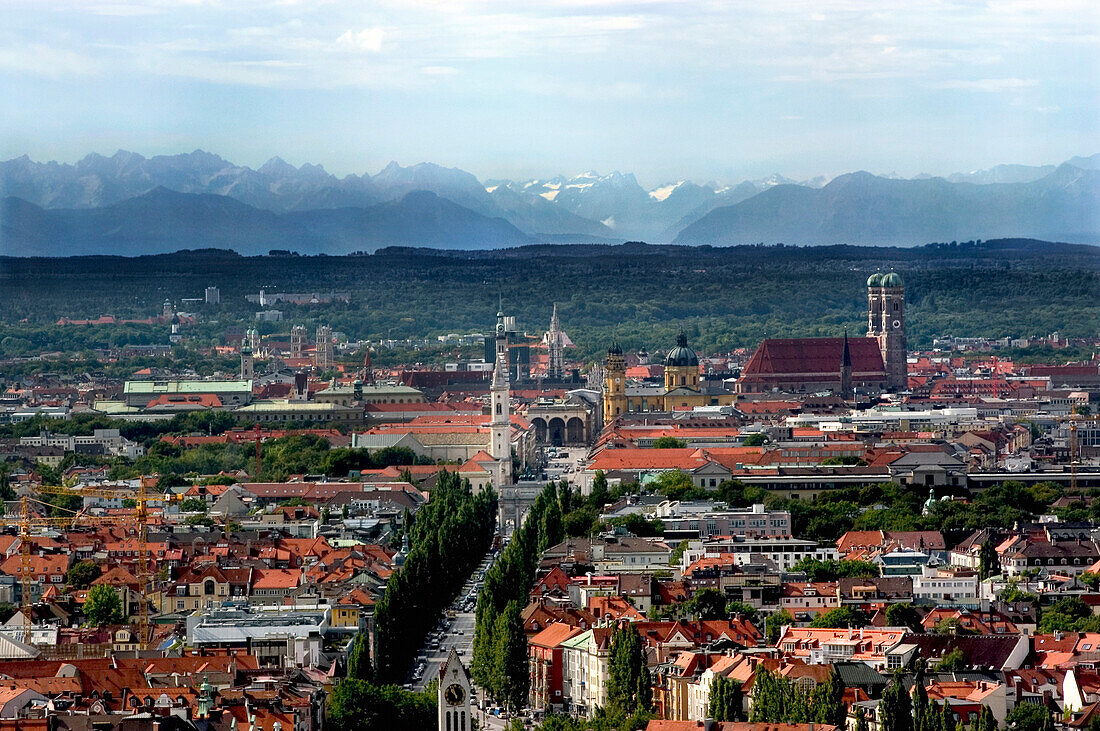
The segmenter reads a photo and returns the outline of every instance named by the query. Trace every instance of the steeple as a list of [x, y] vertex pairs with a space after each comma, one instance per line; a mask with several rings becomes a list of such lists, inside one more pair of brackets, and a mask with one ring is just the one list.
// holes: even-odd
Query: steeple
[[204, 674], [203, 683], [199, 686], [200, 693], [197, 699], [197, 717], [204, 719], [209, 718], [213, 700], [213, 686], [209, 683], [208, 676]]
[[852, 366], [847, 327], [844, 328], [843, 347], [840, 368], [840, 396], [845, 399], [852, 397]]
[[509, 364], [503, 310], [498, 310], [496, 332], [496, 355], [490, 393], [490, 455], [498, 462], [493, 486], [498, 489], [511, 482], [512, 465], [511, 446], [511, 429], [508, 372]]
[[553, 311], [549, 329], [546, 339], [548, 353], [547, 376], [552, 379], [561, 379], [565, 376], [563, 357], [564, 339], [560, 327], [556, 303], [553, 307]]

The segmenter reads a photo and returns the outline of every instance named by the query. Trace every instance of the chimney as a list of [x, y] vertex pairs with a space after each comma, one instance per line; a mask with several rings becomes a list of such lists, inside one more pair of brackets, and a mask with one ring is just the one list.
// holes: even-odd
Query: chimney
[[718, 726], [715, 720], [708, 718], [703, 720], [703, 727], [704, 731], [717, 731]]

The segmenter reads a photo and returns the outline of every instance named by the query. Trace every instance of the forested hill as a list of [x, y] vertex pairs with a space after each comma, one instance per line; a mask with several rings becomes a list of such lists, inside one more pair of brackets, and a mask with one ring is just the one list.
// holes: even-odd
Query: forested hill
[[[336, 257], [280, 255], [244, 257], [226, 251], [206, 250], [142, 257], [0, 258], [0, 332], [48, 347], [59, 337], [75, 342], [131, 342], [121, 326], [102, 336], [94, 328], [54, 327], [60, 317], [87, 319], [108, 313], [121, 318], [146, 318], [158, 313], [162, 302], [201, 297], [205, 286], [221, 288], [221, 306], [195, 305], [203, 320], [192, 332], [211, 343], [222, 342], [226, 328], [254, 327], [257, 305], [246, 302], [245, 294], [260, 292], [349, 292], [352, 301], [310, 307], [279, 304], [284, 322], [258, 324], [263, 333], [286, 332], [292, 324], [327, 324], [353, 338], [399, 338], [488, 331], [492, 326], [499, 296], [522, 329], [541, 334], [556, 301], [564, 330], [578, 346], [577, 356], [596, 357], [614, 336], [627, 348], [667, 349], [682, 325], [694, 346], [707, 353], [754, 346], [764, 336], [832, 335], [865, 327], [866, 277], [875, 270], [896, 269], [905, 280], [911, 344], [930, 344], [932, 336], [1040, 336], [1055, 331], [1071, 336], [1095, 336], [1100, 330], [1100, 248], [1022, 239], [932, 245], [913, 248], [742, 246], [732, 248], [628, 245], [527, 246], [488, 253], [389, 248], [370, 255]], [[167, 333], [142, 332], [147, 342], [167, 342]]]

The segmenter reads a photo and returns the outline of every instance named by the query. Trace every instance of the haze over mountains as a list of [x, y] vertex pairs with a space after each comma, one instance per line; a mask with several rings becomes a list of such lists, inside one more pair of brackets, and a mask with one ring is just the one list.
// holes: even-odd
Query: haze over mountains
[[248, 255], [280, 249], [335, 255], [390, 246], [487, 249], [542, 242], [611, 242], [629, 240], [725, 245], [747, 243], [909, 245], [940, 241], [1019, 237], [1100, 244], [1100, 155], [1073, 158], [1058, 166], [1009, 165], [941, 178], [922, 176], [908, 180], [862, 172], [798, 182], [778, 176], [731, 185], [676, 180], [646, 191], [632, 175], [618, 172], [526, 181], [480, 180], [467, 172], [426, 163], [405, 167], [392, 163], [375, 175], [336, 177], [315, 164], [295, 167], [276, 157], [254, 171], [205, 152], [148, 158], [123, 150], [110, 157], [92, 154], [74, 164], [36, 163], [25, 156], [0, 163], [0, 254], [19, 256], [62, 256], [97, 253], [131, 255], [208, 247], [229, 248]]

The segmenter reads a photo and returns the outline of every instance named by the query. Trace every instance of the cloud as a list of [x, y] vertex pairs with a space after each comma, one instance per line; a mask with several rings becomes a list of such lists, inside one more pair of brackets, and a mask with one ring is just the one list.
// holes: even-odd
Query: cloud
[[380, 28], [367, 28], [358, 31], [348, 30], [336, 39], [336, 46], [356, 51], [366, 51], [376, 53], [381, 52], [384, 35], [384, 31]]
[[101, 72], [101, 64], [93, 58], [71, 50], [58, 48], [44, 43], [16, 44], [0, 43], [0, 73], [28, 74], [45, 78], [60, 79], [93, 75]]
[[929, 84], [933, 88], [972, 91], [988, 93], [998, 93], [1008, 91], [1015, 91], [1036, 86], [1038, 81], [1031, 79], [1009, 78], [992, 78], [988, 79], [964, 80], [950, 80]]

